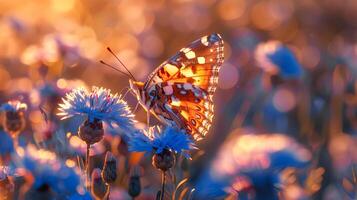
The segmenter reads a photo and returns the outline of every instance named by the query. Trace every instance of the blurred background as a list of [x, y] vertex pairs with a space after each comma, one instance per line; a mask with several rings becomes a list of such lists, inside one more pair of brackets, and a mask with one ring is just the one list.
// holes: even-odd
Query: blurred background
[[[48, 113], [56, 113], [58, 100], [70, 89], [78, 87], [102, 86], [118, 93], [128, 86], [128, 78], [100, 64], [100, 60], [119, 66], [114, 57], [106, 51], [107, 45], [113, 49], [138, 80], [145, 81], [150, 72], [184, 46], [205, 35], [215, 32], [221, 34], [225, 44], [225, 62], [220, 71], [218, 89], [215, 95], [215, 114], [214, 123], [207, 137], [197, 145], [201, 150], [193, 153], [193, 159], [187, 172], [192, 187], [210, 188], [203, 183], [219, 184], [224, 190], [215, 192], [216, 197], [224, 193], [226, 198], [243, 199], [247, 193], [249, 198], [259, 199], [259, 194], [269, 194], [270, 190], [279, 191], [278, 197], [284, 199], [356, 199], [356, 180], [355, 167], [357, 159], [356, 139], [357, 127], [357, 1], [353, 0], [235, 0], [139, 0], [135, 1], [125, 0], [53, 0], [13, 1], [0, 0], [0, 104], [14, 98], [27, 102], [29, 106], [27, 129], [23, 134], [24, 141], [49, 137], [51, 132], [43, 131], [43, 116], [38, 108], [43, 107]], [[147, 115], [140, 109], [135, 113], [138, 121], [145, 121]], [[125, 98], [133, 108], [137, 101], [128, 94]], [[150, 177], [143, 177], [143, 187], [150, 187]], [[278, 181], [268, 177], [272, 174], [280, 177]], [[236, 179], [222, 182], [227, 175]], [[50, 114], [50, 120], [55, 121], [55, 116]], [[291, 154], [295, 158], [289, 161]]]

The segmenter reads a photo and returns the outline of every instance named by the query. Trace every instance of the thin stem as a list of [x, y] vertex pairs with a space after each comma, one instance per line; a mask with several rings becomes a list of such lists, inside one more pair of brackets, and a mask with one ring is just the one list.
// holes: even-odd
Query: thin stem
[[89, 153], [90, 148], [90, 144], [88, 143], [87, 142], [86, 157], [86, 186], [88, 191], [90, 191], [90, 170], [89, 166], [90, 162], [89, 163], [90, 158]]
[[160, 196], [161, 194], [160, 200], [164, 200], [165, 186], [165, 180], [166, 176], [165, 171], [162, 171], [162, 185], [161, 192]]
[[110, 194], [110, 184], [107, 184], [107, 189], [106, 200], [110, 200], [110, 196], [109, 198]]
[[13, 145], [16, 150], [19, 146], [19, 143], [18, 138], [16, 133], [14, 133], [12, 134], [13, 144]]

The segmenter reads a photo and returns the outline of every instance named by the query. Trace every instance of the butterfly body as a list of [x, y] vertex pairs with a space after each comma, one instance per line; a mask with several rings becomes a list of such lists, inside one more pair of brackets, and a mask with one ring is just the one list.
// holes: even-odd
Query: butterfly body
[[161, 121], [168, 124], [175, 125], [186, 130], [187, 133], [192, 135], [194, 139], [198, 140], [203, 138], [208, 131], [212, 123], [213, 115], [213, 95], [216, 89], [218, 81], [218, 72], [223, 63], [224, 56], [223, 53], [223, 40], [219, 34], [211, 34], [193, 42], [163, 63], [151, 73], [145, 83], [130, 80], [130, 86], [142, 107], [147, 111], [151, 113]]

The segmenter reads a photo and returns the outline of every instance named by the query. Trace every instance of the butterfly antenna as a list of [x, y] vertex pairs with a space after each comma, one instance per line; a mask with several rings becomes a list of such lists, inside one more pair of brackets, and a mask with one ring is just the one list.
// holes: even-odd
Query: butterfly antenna
[[107, 63], [102, 60], [100, 60], [100, 63], [112, 69], [114, 69], [114, 70], [123, 74], [130, 78], [133, 78], [131, 76], [124, 72], [111, 65]]
[[135, 77], [133, 75], [123, 63], [116, 54], [112, 51], [110, 47], [107, 47], [107, 49], [120, 63], [130, 75], [133, 79], [135, 81], [136, 81]]

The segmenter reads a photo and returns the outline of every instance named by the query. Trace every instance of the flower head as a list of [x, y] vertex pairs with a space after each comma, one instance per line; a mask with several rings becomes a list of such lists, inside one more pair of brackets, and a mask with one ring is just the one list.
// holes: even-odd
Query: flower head
[[[60, 97], [64, 95], [66, 91], [69, 91], [65, 88], [59, 88], [56, 84], [52, 82], [49, 82], [45, 84], [40, 86], [38, 89], [39, 95], [40, 93], [41, 100], [44, 99], [48, 101], [53, 101], [58, 102], [56, 101], [60, 100]], [[53, 102], [49, 102], [51, 103]]]
[[25, 127], [24, 111], [28, 110], [27, 109], [27, 105], [26, 104], [16, 100], [12, 101], [10, 101], [1, 105], [0, 110], [5, 112], [4, 127], [6, 131], [10, 132], [13, 137], [16, 137]]
[[80, 182], [81, 178], [78, 171], [71, 165], [66, 164], [71, 162], [64, 162], [58, 159], [57, 158], [55, 153], [41, 149], [36, 149], [34, 146], [30, 145], [25, 148], [17, 148], [18, 156], [15, 160], [17, 161], [15, 166], [19, 169], [22, 168], [24, 169], [33, 177], [34, 181], [32, 185], [32, 189], [42, 191], [43, 188], [49, 188], [57, 194], [55, 195], [62, 195], [67, 196], [72, 195], [77, 193], [77, 190], [80, 186]]
[[141, 189], [140, 174], [140, 168], [137, 166], [135, 166], [131, 169], [130, 174], [128, 186], [128, 194], [133, 198], [134, 198], [140, 195], [142, 188]]
[[153, 127], [146, 131], [146, 130], [134, 132], [130, 137], [129, 142], [129, 151], [144, 152], [155, 152], [155, 154], [159, 154], [166, 150], [172, 151], [177, 153], [181, 153], [188, 158], [188, 154], [184, 152], [195, 148], [194, 142], [190, 139], [189, 135], [186, 134], [182, 131], [176, 128], [171, 126], [167, 126], [162, 132], [159, 127]]
[[12, 138], [6, 132], [2, 130], [0, 130], [0, 155], [2, 156], [6, 155], [10, 155], [14, 150], [14, 146]]
[[88, 118], [89, 122], [93, 122], [95, 120], [99, 120], [105, 122], [111, 126], [116, 125], [123, 129], [130, 130], [135, 122], [134, 117], [129, 107], [125, 101], [121, 97], [116, 94], [111, 94], [109, 90], [103, 88], [93, 87], [90, 92], [83, 88], [74, 89], [69, 93], [66, 96], [63, 100], [63, 104], [58, 105], [61, 107], [59, 109], [61, 112], [57, 114], [64, 119], [79, 115], [85, 116]]
[[258, 46], [255, 51], [255, 57], [258, 63], [259, 67], [263, 68], [263, 70], [270, 74], [275, 75], [279, 75], [283, 78], [297, 78], [301, 75], [302, 71], [301, 67], [299, 63], [291, 50], [278, 41], [269, 41]]
[[9, 112], [22, 112], [27, 110], [27, 106], [26, 104], [21, 102], [17, 100], [12, 100], [14, 101], [8, 101], [8, 102], [1, 105], [0, 110], [0, 111]]
[[[241, 194], [254, 191], [255, 193], [264, 196], [264, 194], [274, 198], [276, 194], [276, 187], [279, 183], [279, 175], [282, 170], [289, 167], [300, 168], [306, 167], [311, 158], [310, 152], [292, 139], [281, 134], [263, 134], [259, 135], [245, 134], [237, 134], [237, 136], [227, 140], [217, 155], [209, 169], [202, 175], [196, 186], [197, 192], [206, 197], [225, 195], [227, 188], [232, 187]], [[257, 197], [255, 199], [261, 199]]]

